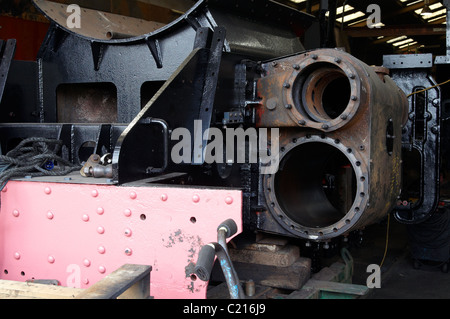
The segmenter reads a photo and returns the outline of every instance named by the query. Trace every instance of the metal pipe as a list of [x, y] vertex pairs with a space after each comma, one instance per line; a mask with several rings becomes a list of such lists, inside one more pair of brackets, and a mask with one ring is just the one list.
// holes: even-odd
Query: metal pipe
[[194, 272], [200, 280], [207, 281], [209, 280], [213, 265], [215, 256], [217, 256], [229, 290], [231, 300], [232, 299], [245, 299], [245, 294], [242, 288], [237, 274], [230, 258], [228, 251], [226, 239], [233, 235], [237, 229], [236, 223], [230, 219], [225, 221], [218, 227], [217, 234], [217, 242], [213, 242], [203, 246], [199, 253], [196, 265], [194, 269]]
[[[239, 278], [235, 269], [231, 262], [228, 250], [226, 241], [227, 235], [227, 229], [224, 227], [222, 227], [218, 229], [218, 242], [221, 246], [222, 247], [226, 257], [226, 259], [230, 261], [225, 263], [227, 272], [230, 271], [232, 279], [229, 281], [229, 285], [230, 293], [233, 288], [233, 294], [237, 294], [238, 298], [243, 300], [245, 296], [239, 281]], [[223, 266], [222, 269], [225, 274], [225, 270]], [[222, 267], [222, 263], [221, 261], [221, 265]]]
[[107, 39], [111, 40], [114, 39], [125, 39], [135, 37], [139, 35], [128, 34], [126, 33], [117, 32], [119, 31], [108, 30], [105, 35]]

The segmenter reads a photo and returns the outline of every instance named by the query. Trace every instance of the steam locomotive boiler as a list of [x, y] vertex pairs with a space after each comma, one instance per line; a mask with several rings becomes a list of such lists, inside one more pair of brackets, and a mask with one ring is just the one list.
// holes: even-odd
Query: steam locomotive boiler
[[[37, 116], [0, 125], [1, 146], [5, 161], [16, 153], [12, 151], [29, 143], [46, 154], [45, 168], [11, 171], [2, 178], [2, 224], [8, 248], [2, 254], [3, 277], [13, 279], [58, 277], [64, 283], [87, 287], [116, 267], [129, 261], [152, 265], [152, 290], [156, 297], [204, 297], [207, 285], [196, 280], [193, 274], [202, 275], [195, 265], [202, 247], [217, 240], [217, 226], [223, 225], [229, 238], [247, 231], [321, 242], [345, 235], [381, 220], [395, 209], [407, 210], [397, 204], [402, 195], [402, 174], [404, 138], [410, 134], [411, 108], [403, 87], [394, 81], [386, 67], [368, 65], [341, 49], [321, 47], [313, 32], [318, 23], [314, 17], [271, 1], [199, 1], [185, 8], [185, 13], [167, 25], [145, 23], [87, 9], [80, 29], [67, 27], [68, 7], [48, 1], [34, 0], [35, 4], [52, 23], [32, 70], [37, 80], [35, 105], [13, 105]], [[19, 232], [29, 234], [16, 241]], [[11, 162], [12, 166], [24, 167], [23, 163]], [[21, 62], [11, 61], [11, 69]], [[41, 149], [35, 143], [49, 144]]]

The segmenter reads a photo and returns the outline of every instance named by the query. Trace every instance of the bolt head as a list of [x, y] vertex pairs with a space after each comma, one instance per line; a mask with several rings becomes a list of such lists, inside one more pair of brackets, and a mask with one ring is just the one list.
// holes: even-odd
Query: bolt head
[[195, 194], [194, 196], [193, 194], [192, 200], [194, 203], [198, 203], [200, 200], [200, 199], [199, 195]]
[[132, 213], [130, 209], [126, 209], [124, 210], [124, 214], [126, 217], [130, 217]]
[[229, 205], [233, 203], [233, 198], [231, 196], [227, 196], [225, 199], [225, 203]]

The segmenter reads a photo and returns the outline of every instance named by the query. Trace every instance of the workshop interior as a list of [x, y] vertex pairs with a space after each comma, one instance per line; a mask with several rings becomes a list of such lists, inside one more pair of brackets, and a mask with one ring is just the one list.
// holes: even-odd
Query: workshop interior
[[0, 298], [49, 298], [250, 299], [449, 298], [450, 216], [450, 153], [448, 148], [450, 136], [450, 30], [447, 23], [450, 7], [449, 0], [234, 0], [117, 0], [99, 1], [75, 0], [1, 0], [0, 29]]

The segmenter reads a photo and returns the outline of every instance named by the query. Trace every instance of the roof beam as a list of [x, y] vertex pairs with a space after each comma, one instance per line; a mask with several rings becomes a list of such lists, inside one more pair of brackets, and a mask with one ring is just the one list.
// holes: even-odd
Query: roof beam
[[368, 37], [389, 36], [393, 36], [404, 35], [408, 36], [427, 35], [440, 35], [446, 33], [446, 27], [433, 24], [426, 24], [422, 25], [403, 25], [387, 26], [379, 28], [357, 27], [352, 27], [344, 28], [343, 30], [348, 36], [353, 37]]

